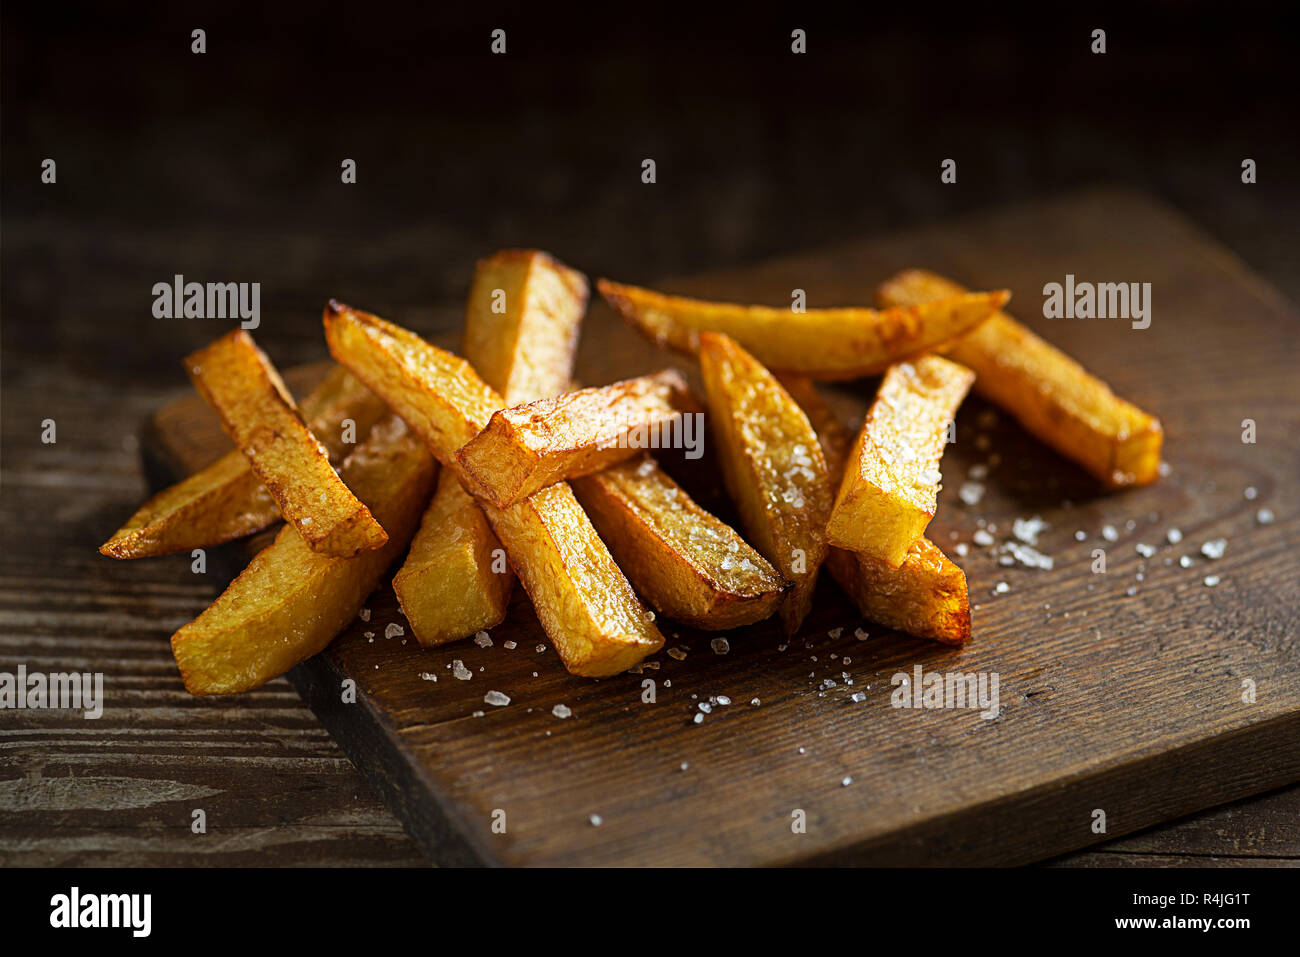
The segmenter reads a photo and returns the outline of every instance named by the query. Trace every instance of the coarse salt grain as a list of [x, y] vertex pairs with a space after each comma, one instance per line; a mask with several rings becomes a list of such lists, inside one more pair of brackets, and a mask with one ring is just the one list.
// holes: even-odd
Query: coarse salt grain
[[503, 693], [493, 690], [485, 693], [484, 700], [485, 703], [493, 706], [502, 707], [510, 704], [511, 699]]

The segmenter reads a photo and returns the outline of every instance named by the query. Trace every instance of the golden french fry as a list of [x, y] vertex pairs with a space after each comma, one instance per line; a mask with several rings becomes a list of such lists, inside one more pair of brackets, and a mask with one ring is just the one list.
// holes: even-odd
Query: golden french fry
[[[236, 449], [184, 480], [152, 496], [100, 549], [101, 554], [120, 559], [133, 559], [214, 546], [261, 531], [281, 518], [278, 506], [241, 451]], [[383, 403], [344, 369], [337, 366], [301, 404], [302, 414], [334, 463], [340, 460], [344, 451], [353, 447], [343, 441], [343, 425], [347, 419], [355, 423], [354, 441], [364, 441], [372, 426], [387, 411]]]
[[369, 506], [390, 534], [386, 545], [345, 558], [313, 551], [290, 525], [282, 529], [272, 544], [261, 551], [210, 607], [172, 636], [171, 647], [188, 691], [197, 695], [236, 693], [256, 688], [324, 649], [356, 613], [408, 542], [432, 488], [435, 466], [422, 444], [393, 416], [372, 428], [370, 435], [342, 464], [342, 477]]
[[[971, 628], [968, 592], [964, 572], [926, 538], [915, 541], [897, 570], [878, 559], [832, 546], [827, 553], [826, 568], [866, 618], [913, 635], [959, 646], [970, 638]], [[783, 376], [781, 382], [809, 417], [821, 443], [833, 482], [838, 482], [855, 440], [850, 430], [834, 415], [809, 379]]]
[[750, 541], [793, 584], [779, 608], [786, 634], [795, 632], [810, 608], [817, 575], [826, 552], [824, 529], [831, 505], [831, 486], [823, 453], [807, 417], [768, 369], [728, 336], [704, 331], [699, 338], [699, 353], [710, 419], [720, 447], [719, 454], [725, 484], [738, 509]]
[[485, 496], [502, 509], [555, 482], [590, 474], [637, 455], [640, 449], [658, 445], [658, 437], [682, 426], [682, 413], [699, 409], [682, 374], [670, 369], [649, 375], [527, 403], [495, 412], [482, 432], [457, 452], [457, 458]]
[[[502, 511], [484, 501], [480, 503], [534, 604], [539, 619], [570, 673], [592, 677], [618, 674], [663, 646], [663, 639], [566, 484], [559, 482]], [[443, 464], [453, 469], [467, 488], [472, 483], [453, 454], [485, 426], [492, 413], [503, 405], [501, 398], [483, 382], [468, 363], [421, 340], [417, 335], [380, 319], [332, 302], [324, 315], [326, 337], [333, 355], [401, 415]]]
[[705, 630], [724, 630], [756, 622], [773, 614], [788, 584], [762, 556], [743, 541], [734, 530], [695, 503], [686, 492], [662, 471], [648, 454], [572, 481], [572, 488], [616, 560], [643, 597], [661, 613], [677, 621]]
[[[1112, 488], [1148, 484], [1158, 479], [1163, 435], [1159, 420], [1115, 395], [1104, 382], [1087, 372], [1082, 366], [1000, 310], [950, 346], [947, 354], [976, 373], [975, 391], [1012, 413], [1025, 429]], [[925, 302], [962, 293], [962, 286], [924, 270], [907, 270], [884, 282], [877, 296], [886, 305], [919, 307]]]
[[[580, 325], [586, 306], [588, 287], [585, 277], [540, 251], [507, 250], [478, 262], [467, 304], [463, 339], [465, 355], [487, 382], [511, 403], [527, 402], [569, 390]], [[482, 511], [460, 483], [447, 473], [441, 481], [411, 545], [411, 551], [392, 585], [416, 638], [425, 646], [450, 642], [494, 627], [504, 620], [514, 575], [510, 569], [501, 570], [494, 557], [503, 551]]]
[[829, 543], [874, 557], [895, 568], [903, 562], [912, 543], [921, 538], [935, 512], [940, 474], [938, 468], [953, 416], [975, 377], [969, 369], [937, 356], [923, 356], [915, 361], [894, 364], [885, 375], [852, 450], [825, 530]]
[[730, 335], [769, 369], [797, 373], [824, 380], [850, 379], [879, 373], [895, 362], [927, 352], [975, 327], [1009, 300], [1009, 292], [968, 293], [913, 307], [879, 310], [864, 308], [811, 309], [799, 314], [788, 309], [712, 302], [667, 295], [602, 279], [596, 284], [604, 297], [632, 326], [660, 345], [691, 353], [698, 351], [700, 334], [709, 330]]
[[199, 392], [218, 415], [226, 431], [279, 506], [282, 515], [312, 549], [344, 558], [385, 544], [387, 533], [337, 475], [321, 442], [309, 431], [278, 373], [245, 330], [237, 329], [184, 359], [185, 367]]
[[514, 576], [507, 567], [494, 569], [494, 553], [501, 547], [478, 503], [462, 486], [450, 469], [440, 475], [437, 491], [424, 515], [404, 563], [393, 580], [393, 589], [418, 641], [427, 647], [461, 639], [496, 626], [503, 621]]

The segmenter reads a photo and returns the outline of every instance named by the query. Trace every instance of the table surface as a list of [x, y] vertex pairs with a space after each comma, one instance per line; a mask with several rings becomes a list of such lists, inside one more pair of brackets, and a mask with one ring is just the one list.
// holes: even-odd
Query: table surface
[[[137, 447], [141, 421], [188, 386], [177, 358], [211, 338], [219, 327], [193, 321], [162, 324], [149, 315], [151, 285], [172, 276], [263, 282], [261, 342], [285, 367], [321, 358], [319, 340], [298, 333], [330, 294], [424, 329], [456, 324], [473, 260], [505, 245], [549, 247], [587, 272], [639, 281], [709, 271], [1102, 182], [1120, 181], [1172, 201], [1291, 299], [1300, 302], [1294, 211], [1300, 206], [1298, 123], [1281, 121], [1293, 107], [1292, 56], [1278, 56], [1283, 31], [1261, 19], [1253, 42], [1221, 44], [1219, 17], [1189, 17], [1119, 34], [1114, 56], [1071, 56], [1051, 30], [1009, 33], [1006, 24], [970, 24], [971, 31], [814, 31], [816, 57], [774, 62], [707, 44], [668, 58], [624, 50], [631, 33], [550, 38], [556, 57], [529, 52], [526, 31], [511, 33], [519, 60], [401, 55], [388, 32], [284, 12], [260, 29], [246, 8], [211, 20], [209, 61], [169, 52], [191, 27], [95, 14], [78, 34], [6, 8], [3, 263], [0, 387], [0, 668], [90, 669], [107, 654], [136, 662], [102, 721], [71, 720], [54, 712], [0, 713], [0, 865], [285, 864], [420, 865], [420, 853], [284, 679], [235, 700], [195, 700], [181, 689], [165, 638], [218, 594], [181, 556], [117, 564], [94, 551], [147, 494]], [[1107, 843], [1053, 863], [1069, 866], [1300, 864], [1300, 785]], [[322, 82], [322, 54], [342, 30], [357, 54], [329, 62], [333, 82]], [[937, 157], [961, 155], [959, 184], [938, 185]], [[45, 155], [59, 158], [58, 187], [41, 186], [33, 172]], [[340, 157], [359, 159], [358, 186], [339, 187]], [[1241, 156], [1260, 160], [1259, 185], [1239, 184]], [[640, 158], [659, 158], [658, 185], [640, 187]], [[41, 421], [58, 422], [58, 444], [40, 443]], [[208, 833], [191, 833], [192, 809], [206, 810]], [[662, 24], [650, 39], [677, 42], [681, 29]], [[1214, 49], [1221, 69], [1205, 70], [1205, 50]]]

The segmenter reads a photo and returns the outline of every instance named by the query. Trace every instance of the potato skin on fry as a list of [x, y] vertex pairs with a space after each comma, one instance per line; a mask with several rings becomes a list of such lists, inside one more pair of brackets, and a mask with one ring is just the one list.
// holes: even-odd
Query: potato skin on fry
[[[120, 559], [133, 559], [214, 546], [261, 531], [281, 519], [279, 507], [238, 448], [184, 480], [152, 496], [100, 549], [101, 554]], [[364, 441], [373, 425], [388, 411], [382, 402], [344, 369], [336, 366], [301, 404], [302, 415], [335, 463], [353, 446], [342, 442], [343, 421], [350, 418], [356, 425], [356, 441]]]
[[708, 332], [699, 335], [699, 351], [711, 426], [718, 442], [724, 482], [741, 515], [749, 540], [793, 584], [779, 608], [786, 634], [794, 633], [809, 611], [819, 569], [826, 554], [825, 525], [831, 506], [832, 491], [824, 455], [808, 418], [771, 373], [729, 336]]
[[[558, 483], [503, 511], [481, 499], [482, 507], [533, 602], [539, 618], [570, 673], [597, 678], [622, 672], [662, 646], [664, 640], [566, 484]], [[330, 351], [409, 423], [438, 459], [468, 487], [473, 483], [455, 458], [455, 451], [481, 429], [503, 400], [483, 382], [471, 366], [400, 327], [333, 302], [323, 317]]]
[[590, 474], [638, 455], [645, 442], [629, 441], [635, 434], [669, 427], [683, 412], [699, 409], [682, 374], [670, 369], [653, 374], [527, 403], [495, 412], [484, 430], [456, 453], [458, 460], [492, 502], [502, 509], [555, 482]]
[[855, 308], [810, 309], [800, 314], [784, 308], [712, 302], [663, 294], [602, 279], [596, 285], [606, 301], [636, 329], [661, 346], [689, 353], [697, 352], [701, 334], [710, 331], [730, 335], [769, 369], [805, 375], [822, 380], [843, 380], [878, 374], [895, 362], [924, 353], [972, 329], [1007, 302], [1011, 294], [1004, 290], [985, 293], [968, 293], [916, 306], [883, 309]]
[[171, 646], [187, 690], [196, 695], [239, 693], [260, 686], [324, 649], [354, 616], [408, 542], [432, 488], [436, 468], [424, 446], [393, 416], [373, 428], [368, 439], [342, 464], [342, 476], [390, 531], [386, 546], [344, 558], [313, 551], [291, 527], [284, 527], [271, 545], [262, 550], [211, 606], [172, 636]]
[[572, 481], [572, 488], [619, 565], [650, 604], [668, 618], [705, 630], [726, 630], [760, 621], [776, 611], [788, 582], [728, 526], [702, 508], [646, 454], [636, 459]]
[[[900, 566], [894, 570], [882, 561], [832, 546], [828, 551], [826, 566], [839, 585], [866, 618], [913, 635], [953, 645], [963, 645], [972, 635], [967, 582], [963, 571], [927, 539], [921, 538], [912, 545]], [[811, 381], [802, 377], [782, 377], [782, 384], [804, 410], [817, 433], [833, 480], [838, 480], [853, 444], [853, 435], [829, 409]]]
[[[1163, 434], [1160, 420], [1115, 395], [1104, 382], [1086, 371], [1081, 365], [1000, 310], [947, 348], [948, 355], [976, 372], [975, 391], [1013, 414], [1024, 428], [1064, 456], [1071, 458], [1111, 489], [1153, 483], [1159, 475]], [[916, 306], [928, 300], [950, 297], [963, 291], [959, 285], [933, 273], [913, 269], [898, 274], [879, 286], [877, 297], [882, 304]]]
[[199, 392], [218, 415], [225, 430], [275, 500], [287, 523], [298, 532], [312, 549], [343, 558], [384, 545], [388, 534], [340, 479], [318, 439], [309, 431], [278, 373], [245, 330], [239, 328], [185, 358], [185, 367]]
[[891, 367], [883, 379], [849, 457], [826, 528], [828, 542], [878, 559], [893, 569], [901, 565], [913, 543], [920, 539], [935, 513], [938, 487], [937, 472], [946, 441], [947, 427], [975, 377], [967, 368], [937, 356], [924, 356], [914, 362], [901, 362]]

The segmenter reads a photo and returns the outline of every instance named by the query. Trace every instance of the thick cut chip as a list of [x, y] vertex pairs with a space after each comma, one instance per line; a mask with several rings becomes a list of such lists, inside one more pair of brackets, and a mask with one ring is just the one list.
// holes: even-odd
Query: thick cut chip
[[1009, 300], [1009, 292], [966, 293], [912, 307], [883, 309], [855, 308], [810, 309], [799, 314], [785, 308], [711, 302], [664, 294], [599, 279], [598, 288], [604, 297], [633, 327], [661, 345], [692, 353], [698, 351], [701, 332], [711, 331], [728, 334], [770, 369], [801, 374], [824, 380], [850, 379], [880, 373], [893, 363], [927, 352], [975, 327]]
[[[197, 473], [151, 497], [100, 549], [101, 554], [120, 559], [133, 559], [214, 546], [261, 531], [281, 518], [278, 506], [241, 451], [233, 450]], [[336, 367], [301, 404], [301, 410], [314, 435], [320, 440], [335, 463], [353, 446], [344, 440], [345, 424], [351, 420], [354, 430], [349, 437], [355, 442], [364, 441], [374, 423], [387, 411], [383, 403], [342, 367]]]
[[568, 392], [580, 328], [589, 292], [586, 277], [542, 252], [531, 250], [506, 250], [478, 262], [467, 304], [462, 351], [484, 380], [513, 405]]
[[[1149, 484], [1158, 478], [1163, 437], [1160, 420], [1115, 395], [1106, 384], [1072, 359], [1000, 310], [950, 346], [946, 354], [976, 372], [975, 391], [1013, 414], [1027, 431], [1080, 465], [1110, 488]], [[958, 284], [923, 270], [908, 270], [883, 283], [877, 296], [885, 305], [917, 307], [928, 301], [946, 299], [963, 291]]]
[[647, 454], [639, 458], [572, 481], [573, 490], [621, 568], [650, 605], [669, 618], [704, 630], [725, 630], [756, 622], [775, 612], [788, 583], [730, 527], [699, 506]]
[[[825, 566], [865, 617], [916, 636], [960, 646], [970, 638], [971, 624], [967, 583], [963, 571], [926, 538], [914, 542], [902, 564], [896, 569], [875, 558], [831, 546]], [[810, 380], [797, 377], [782, 377], [782, 383], [807, 414], [819, 437], [832, 479], [838, 480], [852, 447], [853, 435], [827, 406]]]
[[810, 608], [817, 576], [826, 552], [824, 529], [831, 505], [831, 487], [824, 455], [807, 416], [768, 370], [728, 336], [707, 332], [700, 335], [699, 351], [710, 419], [717, 440], [725, 484], [740, 513], [748, 538], [792, 585], [779, 609], [787, 635], [796, 631]]
[[456, 454], [458, 459], [488, 498], [502, 509], [556, 482], [596, 472], [637, 455], [639, 449], [670, 446], [674, 431], [681, 433], [684, 413], [692, 413], [700, 407], [691, 395], [684, 376], [674, 369], [536, 401], [495, 412], [484, 430]]
[[940, 474], [938, 468], [953, 416], [975, 377], [968, 369], [937, 356], [925, 356], [913, 362], [897, 363], [886, 373], [851, 452], [826, 529], [829, 543], [874, 557], [895, 568], [902, 564], [912, 544], [921, 538], [935, 511]]
[[[589, 289], [585, 277], [542, 252], [506, 250], [478, 262], [467, 305], [463, 342], [465, 355], [487, 383], [511, 403], [527, 402], [569, 390], [580, 327]], [[444, 476], [415, 537], [404, 565], [392, 583], [416, 639], [426, 646], [454, 641], [496, 626], [504, 619], [515, 575], [496, 559], [504, 552], [478, 504], [449, 473]]]
[[209, 608], [174, 634], [170, 643], [187, 689], [194, 694], [229, 694], [256, 688], [324, 649], [359, 609], [408, 542], [431, 491], [436, 468], [425, 448], [397, 418], [391, 417], [373, 428], [369, 438], [347, 458], [341, 469], [344, 479], [369, 506], [390, 534], [386, 546], [349, 557], [332, 556], [313, 551], [290, 526], [282, 529], [272, 544], [262, 550]]
[[504, 552], [476, 500], [462, 486], [451, 470], [445, 470], [440, 477], [437, 492], [425, 513], [402, 568], [393, 579], [393, 589], [419, 643], [430, 646], [458, 640], [498, 625], [504, 618], [513, 577], [503, 559]]
[[[594, 678], [620, 673], [663, 646], [663, 638], [566, 483], [558, 483], [503, 511], [484, 501], [481, 505], [531, 598], [540, 621], [570, 672]], [[379, 318], [331, 302], [324, 315], [326, 335], [332, 354], [403, 417], [443, 464], [455, 470], [464, 485], [472, 482], [460, 467], [454, 452], [482, 429], [502, 401], [468, 363]]]
[[199, 392], [218, 415], [226, 431], [279, 506], [281, 514], [313, 550], [344, 558], [384, 545], [388, 535], [361, 501], [351, 492], [331, 466], [327, 451], [308, 429], [278, 373], [245, 330], [238, 329], [185, 358], [185, 366]]

